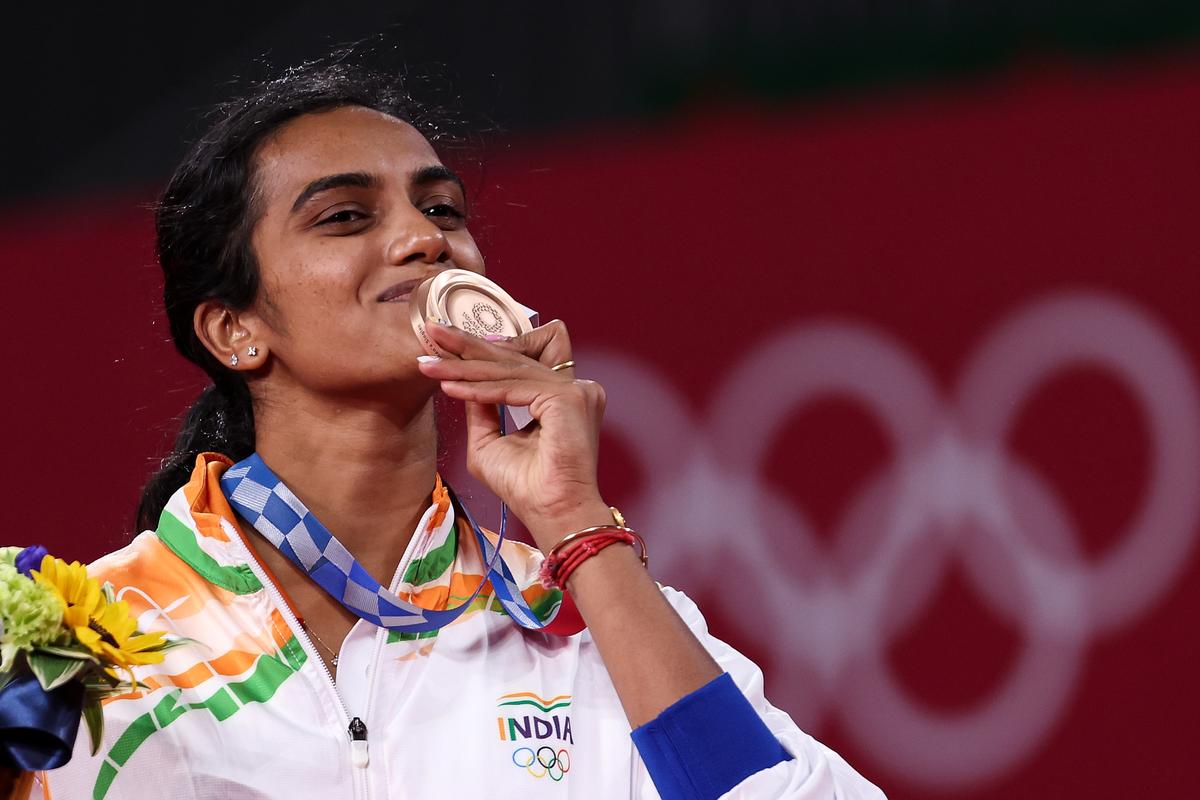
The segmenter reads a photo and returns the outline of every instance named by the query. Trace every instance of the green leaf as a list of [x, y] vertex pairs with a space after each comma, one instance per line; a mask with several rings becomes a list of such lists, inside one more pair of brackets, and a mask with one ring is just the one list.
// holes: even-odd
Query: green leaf
[[132, 691], [132, 684], [126, 684], [119, 687], [97, 687], [89, 688], [85, 693], [85, 702], [89, 702], [93, 700], [103, 700], [112, 697], [126, 694]]
[[102, 586], [102, 592], [108, 604], [112, 604], [116, 602], [116, 598], [112, 583], [105, 581]]
[[16, 669], [11, 669], [4, 672], [0, 673], [0, 692], [16, 677]]
[[85, 690], [89, 692], [96, 691], [106, 691], [110, 689], [121, 689], [122, 693], [130, 684], [110, 674], [102, 669], [94, 669], [88, 672], [84, 680]]
[[91, 746], [91, 755], [95, 756], [99, 751], [102, 741], [104, 725], [102, 705], [98, 700], [90, 700], [84, 703], [83, 712], [83, 717], [88, 729]]
[[89, 663], [83, 660], [52, 655], [35, 651], [28, 654], [28, 662], [31, 670], [45, 691], [50, 691], [66, 683], [77, 676], [81, 672], [89, 667]]
[[166, 639], [162, 645], [154, 649], [152, 652], [166, 652], [179, 647], [194, 645], [207, 648], [198, 641], [187, 637], [176, 637], [178, 638]]
[[74, 659], [85, 660], [95, 664], [100, 664], [99, 660], [84, 646], [66, 647], [52, 646], [48, 645], [35, 648], [35, 652], [45, 653], [51, 655]]

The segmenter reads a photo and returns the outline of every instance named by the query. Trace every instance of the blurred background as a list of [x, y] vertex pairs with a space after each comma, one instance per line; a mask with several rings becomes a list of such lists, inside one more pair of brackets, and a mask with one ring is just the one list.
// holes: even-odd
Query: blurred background
[[[879, 0], [875, 2], [615, 0], [602, 4], [169, 4], [150, 11], [33, 9], [41, 21], [6, 29], [0, 236], [5, 296], [0, 351], [10, 371], [4, 396], [6, 542], [43, 541], [65, 558], [92, 559], [129, 539], [139, 486], [168, 448], [178, 417], [204, 383], [172, 350], [161, 314], [148, 206], [201, 125], [201, 112], [244, 81], [359, 40], [381, 68], [440, 76], [439, 87], [477, 121], [480, 147], [459, 165], [473, 192], [474, 227], [495, 278], [527, 304], [570, 323], [582, 375], [604, 381], [610, 397], [601, 485], [651, 541], [657, 576], [697, 598], [714, 631], [764, 666], [768, 695], [896, 799], [1184, 797], [1200, 729], [1195, 621], [1200, 602], [1195, 542], [1200, 520], [1200, 276], [1200, 5], [1181, 1]], [[451, 441], [445, 469], [462, 472]]]

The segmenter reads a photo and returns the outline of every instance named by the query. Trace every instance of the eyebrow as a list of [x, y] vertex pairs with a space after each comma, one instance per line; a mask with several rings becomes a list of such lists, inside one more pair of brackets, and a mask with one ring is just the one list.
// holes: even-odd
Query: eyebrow
[[466, 188], [459, 176], [446, 166], [439, 164], [435, 164], [418, 169], [413, 175], [412, 180], [413, 184], [419, 186], [426, 186], [430, 184], [441, 182], [453, 182], [466, 196]]
[[317, 194], [331, 189], [344, 187], [373, 188], [378, 187], [379, 181], [374, 175], [363, 172], [351, 172], [325, 176], [314, 180], [307, 184], [294, 201], [291, 212], [295, 213], [309, 200]]
[[[311, 181], [299, 194], [293, 204], [291, 211], [295, 213], [314, 196], [322, 192], [337, 188], [350, 187], [371, 189], [378, 187], [380, 180], [374, 175], [364, 172], [350, 172], [325, 176]], [[462, 180], [449, 168], [439, 163], [420, 168], [413, 175], [411, 180], [414, 185], [423, 186], [441, 182], [451, 182], [457, 185], [465, 196], [466, 190]]]

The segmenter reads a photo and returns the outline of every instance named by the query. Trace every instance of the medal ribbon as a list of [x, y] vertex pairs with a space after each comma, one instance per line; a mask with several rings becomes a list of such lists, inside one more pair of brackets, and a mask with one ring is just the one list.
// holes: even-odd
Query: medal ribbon
[[541, 622], [529, 606], [500, 553], [505, 534], [505, 524], [502, 518], [498, 540], [493, 546], [464, 504], [458, 503], [474, 532], [486, 565], [484, 577], [469, 598], [459, 605], [442, 610], [425, 609], [401, 598], [374, 579], [338, 540], [268, 467], [258, 454], [254, 454], [228, 469], [221, 478], [221, 487], [232, 507], [287, 558], [307, 573], [315, 582], [357, 616], [375, 625], [394, 631], [416, 633], [436, 630], [450, 624], [464, 612], [488, 581], [508, 615], [525, 629], [541, 630], [554, 621]]

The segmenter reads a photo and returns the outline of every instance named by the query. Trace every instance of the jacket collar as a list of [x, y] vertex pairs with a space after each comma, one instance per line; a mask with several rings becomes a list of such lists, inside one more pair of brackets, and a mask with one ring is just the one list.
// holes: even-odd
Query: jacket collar
[[[253, 549], [265, 546], [258, 538], [252, 539], [227, 501], [220, 484], [221, 477], [233, 463], [227, 456], [212, 452], [198, 455], [189, 481], [172, 495], [163, 511], [155, 535], [177, 556], [208, 581], [237, 594], [246, 594], [261, 590], [262, 585], [249, 565]], [[462, 545], [469, 537], [463, 538], [456, 529], [456, 515], [449, 491], [438, 475], [429, 506], [419, 523], [401, 563], [406, 567], [399, 586], [402, 591], [420, 593], [423, 589], [439, 584], [449, 585], [450, 577], [457, 572], [482, 572], [476, 547]]]

